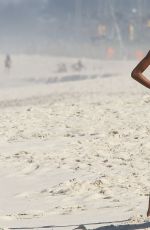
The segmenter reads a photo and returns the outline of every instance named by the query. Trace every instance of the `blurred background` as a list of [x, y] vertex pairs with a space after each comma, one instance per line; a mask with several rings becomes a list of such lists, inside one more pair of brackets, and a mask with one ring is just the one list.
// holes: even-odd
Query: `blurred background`
[[59, 56], [67, 56], [86, 57], [106, 59], [119, 59], [123, 60], [134, 59], [141, 59], [145, 53], [149, 50], [150, 32], [150, 0], [0, 0], [0, 52], [5, 53], [16, 54], [20, 53], [27, 54], [45, 54]]

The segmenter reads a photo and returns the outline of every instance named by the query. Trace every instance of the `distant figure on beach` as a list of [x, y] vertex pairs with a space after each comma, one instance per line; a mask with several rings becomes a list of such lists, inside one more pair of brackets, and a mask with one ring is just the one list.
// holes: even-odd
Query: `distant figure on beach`
[[65, 63], [59, 63], [58, 66], [58, 70], [57, 71], [58, 73], [62, 73], [67, 72], [67, 68]]
[[11, 67], [11, 58], [9, 54], [7, 54], [5, 60], [4, 65], [5, 63], [5, 68], [8, 69], [12, 68]]
[[[134, 69], [131, 74], [132, 78], [134, 79], [141, 84], [146, 87], [150, 89], [150, 80], [146, 77], [144, 76], [143, 72], [147, 69], [150, 64], [150, 51], [149, 51], [146, 56], [142, 59]], [[149, 218], [150, 214], [150, 194], [149, 196], [149, 201], [147, 215]]]
[[78, 60], [76, 63], [72, 64], [72, 69], [75, 71], [82, 71], [84, 68], [84, 66], [81, 60]]

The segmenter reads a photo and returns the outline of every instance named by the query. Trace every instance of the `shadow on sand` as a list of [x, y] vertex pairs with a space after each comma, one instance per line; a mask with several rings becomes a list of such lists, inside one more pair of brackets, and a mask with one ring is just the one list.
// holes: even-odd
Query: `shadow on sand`
[[57, 83], [72, 82], [88, 80], [92, 80], [102, 78], [108, 78], [115, 77], [119, 75], [118, 73], [106, 73], [101, 75], [93, 74], [90, 75], [86, 74], [76, 74], [70, 75], [59, 77], [56, 76], [47, 78], [46, 79], [44, 78], [34, 79], [36, 78], [29, 78], [26, 80], [25, 78], [24, 81], [26, 81], [36, 83], [41, 83], [52, 84]]
[[92, 230], [135, 230], [139, 229], [143, 230], [141, 229], [146, 229], [150, 228], [150, 222], [146, 223], [138, 224], [130, 224], [116, 225], [117, 226], [111, 225], [107, 226], [99, 227], [95, 229]]
[[[137, 224], [123, 224], [126, 220], [122, 221], [106, 222], [93, 223], [89, 223], [83, 224], [79, 226], [80, 225], [62, 225], [56, 226], [58, 225], [41, 226], [35, 227], [19, 227], [9, 228], [10, 230], [33, 229], [48, 229], [65, 228], [69, 228], [69, 227], [73, 229], [77, 229], [84, 230], [88, 229], [93, 230], [129, 230], [146, 229], [150, 228], [150, 222], [143, 223]], [[88, 226], [90, 227], [90, 225], [104, 225], [104, 224], [108, 226], [97, 227], [99, 228], [88, 228]], [[119, 225], [116, 224], [118, 223]], [[116, 225], [113, 225], [114, 224]]]

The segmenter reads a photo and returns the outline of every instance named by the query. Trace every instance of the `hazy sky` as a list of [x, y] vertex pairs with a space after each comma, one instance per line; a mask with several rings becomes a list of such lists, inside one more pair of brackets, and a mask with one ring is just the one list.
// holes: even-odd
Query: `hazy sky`
[[[45, 45], [46, 47], [53, 42], [61, 43], [64, 39], [69, 44], [73, 40], [77, 41], [77, 37], [81, 40], [90, 39], [95, 36], [98, 23], [105, 21], [111, 26], [109, 36], [115, 36], [114, 30], [112, 33], [112, 24], [113, 22], [110, 11], [110, 3], [112, 4], [115, 14], [119, 18], [118, 23], [120, 27], [120, 31], [126, 30], [127, 24], [132, 16], [138, 24], [139, 22], [137, 17], [142, 13], [142, 9], [149, 11], [150, 0], [0, 0], [0, 52], [5, 46], [5, 50], [9, 49], [11, 46], [16, 47], [24, 47], [39, 46]], [[131, 12], [135, 7], [134, 11], [135, 13]]]
[[[11, 3], [16, 4], [23, 2], [30, 1], [28, 0], [0, 0], [0, 5], [1, 3], [4, 4], [11, 4], [9, 3], [13, 4]], [[41, 0], [41, 4], [43, 2], [47, 2], [47, 0]], [[35, 0], [35, 2], [36, 2], [36, 1]]]

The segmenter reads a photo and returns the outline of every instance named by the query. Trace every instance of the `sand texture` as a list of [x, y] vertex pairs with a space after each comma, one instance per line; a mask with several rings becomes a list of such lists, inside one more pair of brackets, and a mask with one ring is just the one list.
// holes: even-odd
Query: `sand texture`
[[2, 229], [28, 228], [40, 229], [65, 229], [72, 230], [76, 228], [81, 229], [106, 230], [120, 229], [124, 230], [143, 229], [150, 229], [150, 223], [146, 215], [148, 203], [148, 195], [150, 190], [150, 92], [130, 78], [130, 73], [136, 62], [123, 61], [109, 62], [99, 60], [56, 58], [33, 56], [29, 57], [21, 55], [12, 57], [12, 69], [6, 70], [3, 66], [3, 57], [0, 57], [1, 68], [0, 73], [0, 156], [0, 225]]

